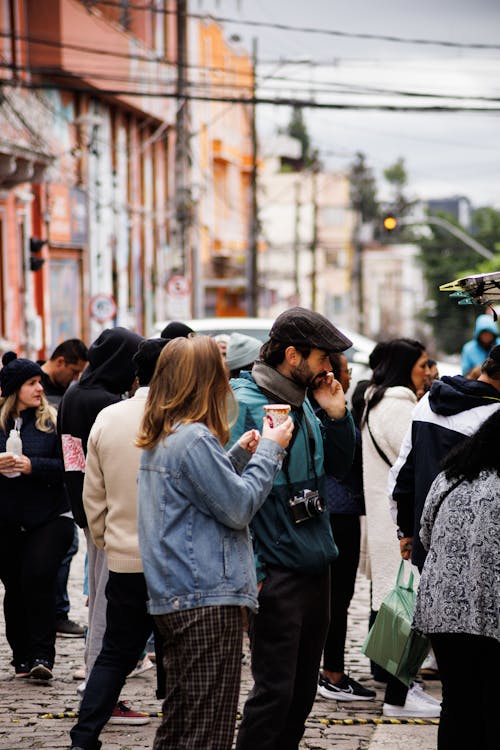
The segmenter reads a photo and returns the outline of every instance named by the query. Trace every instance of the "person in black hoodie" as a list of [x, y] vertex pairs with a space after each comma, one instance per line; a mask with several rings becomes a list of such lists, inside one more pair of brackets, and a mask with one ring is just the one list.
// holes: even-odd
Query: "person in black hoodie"
[[[101, 649], [106, 623], [106, 604], [105, 591], [108, 575], [105, 552], [97, 549], [88, 530], [82, 497], [88, 436], [97, 415], [104, 408], [119, 401], [122, 395], [131, 388], [135, 377], [133, 357], [144, 338], [122, 326], [104, 330], [89, 348], [88, 357], [89, 364], [79, 381], [65, 393], [58, 411], [58, 425], [61, 438], [65, 475], [65, 482], [75, 522], [83, 529], [87, 540], [89, 587], [89, 609], [88, 630], [85, 651], [85, 662], [86, 674], [90, 673]], [[116, 715], [115, 719], [127, 721], [127, 717]]]
[[[4, 366], [0, 372], [0, 480], [0, 577], [5, 587], [4, 608], [7, 641], [12, 648], [15, 676], [51, 680], [55, 654], [56, 625], [55, 606], [55, 583], [59, 566], [73, 539], [73, 522], [63, 487], [63, 468], [56, 432], [56, 413], [46, 399], [41, 381], [43, 373], [39, 365], [28, 359], [20, 358], [13, 352], [8, 352], [1, 358]], [[10, 434], [22, 441], [15, 452], [7, 441]]]
[[412, 422], [403, 442], [398, 459], [390, 470], [389, 481], [389, 491], [397, 517], [398, 532], [402, 558], [411, 560], [421, 571], [426, 557], [426, 553], [419, 536], [421, 516], [427, 494], [433, 481], [441, 470], [441, 463], [453, 447], [476, 432], [479, 427], [500, 405], [500, 344], [492, 349], [488, 358], [482, 365], [481, 374], [477, 380], [470, 380], [461, 375], [447, 376], [433, 382], [430, 390], [418, 403], [413, 413]]

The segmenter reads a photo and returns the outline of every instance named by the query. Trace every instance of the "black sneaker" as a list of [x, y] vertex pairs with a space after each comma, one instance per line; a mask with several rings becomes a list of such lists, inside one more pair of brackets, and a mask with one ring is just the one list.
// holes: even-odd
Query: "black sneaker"
[[364, 687], [359, 683], [346, 675], [336, 684], [332, 683], [324, 675], [320, 674], [318, 688], [319, 694], [324, 698], [342, 701], [351, 701], [372, 700], [377, 696], [375, 691]]
[[33, 663], [30, 672], [30, 676], [35, 679], [45, 681], [49, 680], [53, 678], [52, 667], [47, 660], [41, 659], [36, 659]]
[[25, 678], [30, 677], [30, 668], [28, 663], [23, 662], [21, 663], [15, 664], [15, 678]]
[[63, 637], [70, 637], [72, 638], [83, 637], [85, 633], [85, 628], [81, 626], [75, 622], [67, 618], [59, 618], [56, 622], [56, 633]]

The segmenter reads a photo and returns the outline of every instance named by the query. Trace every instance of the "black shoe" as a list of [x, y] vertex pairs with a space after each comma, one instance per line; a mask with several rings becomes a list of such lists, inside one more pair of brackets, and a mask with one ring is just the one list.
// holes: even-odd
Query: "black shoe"
[[30, 677], [30, 668], [28, 663], [23, 662], [21, 663], [15, 664], [15, 678], [25, 678]]
[[49, 680], [53, 678], [52, 667], [48, 661], [43, 659], [36, 659], [33, 663], [30, 672], [30, 676], [35, 679], [45, 681]]
[[324, 698], [342, 701], [350, 701], [373, 700], [376, 695], [375, 691], [364, 687], [359, 683], [346, 675], [337, 683], [331, 683], [330, 680], [321, 674], [319, 678], [318, 692]]
[[75, 622], [67, 618], [59, 618], [56, 622], [56, 630], [57, 634], [63, 637], [73, 637], [71, 638], [83, 637], [85, 633], [85, 628], [81, 626]]

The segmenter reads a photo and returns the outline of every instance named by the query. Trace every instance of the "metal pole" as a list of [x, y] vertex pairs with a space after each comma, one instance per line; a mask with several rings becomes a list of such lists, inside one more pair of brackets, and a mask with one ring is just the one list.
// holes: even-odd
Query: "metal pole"
[[294, 242], [293, 249], [294, 271], [294, 289], [296, 304], [300, 304], [299, 270], [300, 235], [299, 231], [300, 215], [301, 204], [300, 199], [301, 185], [299, 180], [297, 180], [294, 185], [295, 191], [295, 205], [294, 228]]
[[258, 317], [258, 265], [257, 261], [258, 247], [258, 231], [259, 227], [257, 191], [257, 164], [258, 152], [256, 117], [256, 82], [257, 60], [257, 39], [254, 37], [252, 47], [253, 70], [252, 91], [252, 97], [251, 124], [252, 160], [251, 183], [251, 199], [248, 254], [247, 263], [247, 314], [252, 317]]
[[446, 230], [487, 259], [492, 259], [497, 256], [463, 231], [445, 219], [440, 217], [431, 217], [426, 218], [423, 222], [403, 218], [398, 220], [399, 224], [408, 226], [424, 224], [436, 225]]
[[313, 167], [312, 176], [312, 207], [313, 211], [312, 218], [313, 222], [312, 227], [312, 236], [310, 248], [311, 250], [311, 309], [315, 312], [317, 305], [317, 252], [318, 230], [318, 211], [317, 188], [317, 171], [315, 167]]
[[176, 243], [180, 258], [181, 273], [185, 275], [187, 271], [188, 259], [187, 236], [188, 213], [189, 209], [188, 202], [187, 166], [188, 140], [187, 101], [185, 97], [186, 91], [186, 70], [187, 56], [186, 33], [186, 0], [177, 0], [176, 8], [177, 54], [177, 72], [176, 95], [177, 107], [175, 131], [176, 135], [175, 150], [175, 194], [176, 216]]

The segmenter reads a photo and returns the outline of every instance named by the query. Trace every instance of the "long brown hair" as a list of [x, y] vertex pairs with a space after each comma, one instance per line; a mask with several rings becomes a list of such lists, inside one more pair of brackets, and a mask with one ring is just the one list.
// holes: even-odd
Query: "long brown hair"
[[198, 335], [188, 338], [177, 338], [168, 343], [160, 354], [151, 383], [142, 424], [136, 444], [142, 448], [153, 449], [163, 436], [171, 434], [178, 423], [203, 422], [224, 446], [229, 438], [229, 425], [228, 410], [235, 411], [236, 402], [232, 393], [220, 351], [215, 341], [211, 337]]

